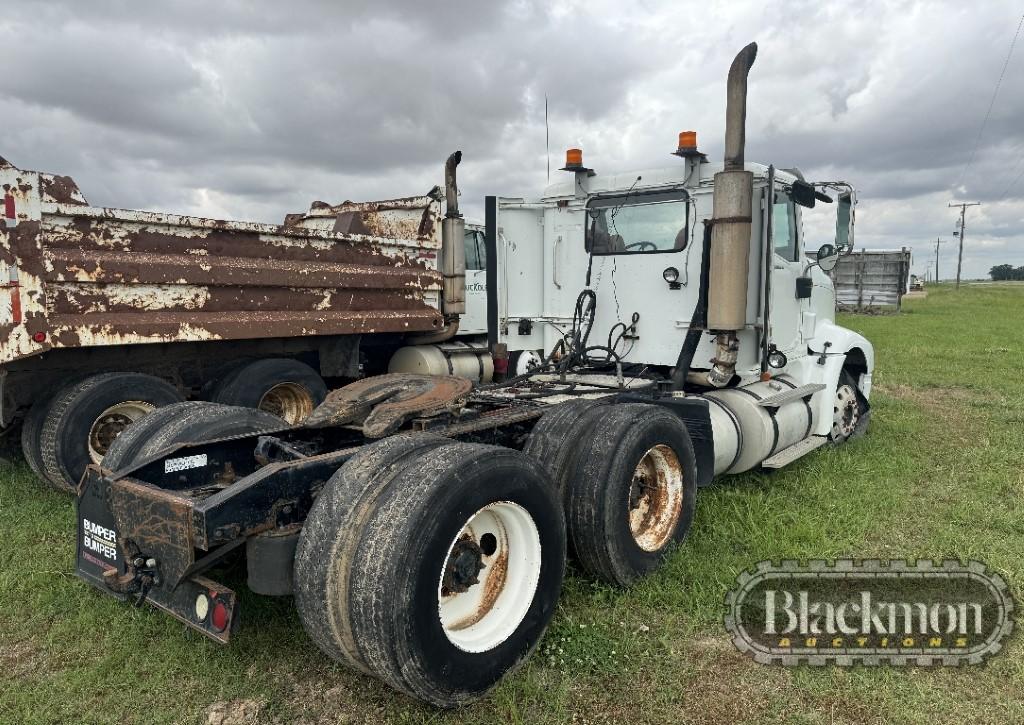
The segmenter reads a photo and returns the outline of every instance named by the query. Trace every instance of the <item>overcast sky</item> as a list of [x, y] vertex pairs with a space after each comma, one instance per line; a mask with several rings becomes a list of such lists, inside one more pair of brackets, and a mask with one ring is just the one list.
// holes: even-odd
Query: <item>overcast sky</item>
[[[946, 204], [961, 199], [984, 203], [969, 210], [964, 275], [979, 278], [995, 263], [1024, 264], [1024, 37], [1014, 51], [975, 155], [975, 143], [1024, 6], [1023, 2], [729, 2], [479, 1], [422, 2], [178, 0], [173, 3], [89, 0], [6, 0], [0, 26], [5, 63], [0, 73], [0, 154], [19, 167], [72, 175], [92, 204], [274, 222], [320, 198], [331, 203], [420, 194], [441, 181], [441, 163], [452, 149], [463, 149], [463, 202], [470, 214], [480, 215], [484, 194], [536, 196], [545, 185], [544, 94], [549, 96], [552, 159], [560, 163], [564, 147], [581, 144], [587, 163], [601, 173], [669, 165], [679, 130], [696, 129], [702, 149], [717, 160], [722, 150], [725, 74], [732, 56], [750, 40], [759, 42], [748, 107], [747, 159], [802, 168], [809, 178], [845, 178], [859, 188], [858, 247], [913, 247], [917, 272], [932, 262], [935, 236], [952, 241], [956, 214]], [[942, 277], [955, 275], [955, 244], [942, 247]]]

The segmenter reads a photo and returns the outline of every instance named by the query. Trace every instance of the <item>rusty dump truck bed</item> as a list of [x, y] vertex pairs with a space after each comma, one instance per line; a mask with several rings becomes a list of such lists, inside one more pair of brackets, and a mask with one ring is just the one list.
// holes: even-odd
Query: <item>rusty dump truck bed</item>
[[53, 349], [133, 344], [436, 330], [443, 325], [438, 303], [442, 279], [436, 268], [440, 239], [438, 189], [426, 196], [363, 204], [347, 203], [335, 206], [316, 201], [307, 214], [290, 214], [281, 226], [89, 206], [72, 178], [21, 170], [0, 159], [3, 222], [0, 226], [0, 366]]

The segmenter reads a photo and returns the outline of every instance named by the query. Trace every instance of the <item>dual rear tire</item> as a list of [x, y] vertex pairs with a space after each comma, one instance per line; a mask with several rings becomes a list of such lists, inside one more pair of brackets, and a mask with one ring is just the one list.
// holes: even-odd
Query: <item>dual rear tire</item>
[[[69, 383], [31, 406], [22, 424], [21, 441], [23, 455], [32, 471], [47, 484], [63, 492], [74, 493], [87, 464], [101, 462], [123, 433], [129, 431], [155, 411], [183, 401], [183, 397], [172, 385], [155, 376], [131, 372], [115, 372], [94, 375]], [[258, 409], [253, 424], [267, 426], [272, 417], [279, 428], [281, 419], [290, 424], [300, 423], [327, 396], [326, 384], [310, 366], [296, 360], [282, 358], [259, 360], [235, 366], [209, 390], [212, 402], [190, 404], [195, 418], [193, 426], [223, 419], [206, 412], [212, 404]], [[198, 430], [196, 434], [213, 435], [210, 431]], [[146, 430], [155, 430], [152, 423]]]
[[295, 601], [303, 626], [320, 649], [339, 662], [377, 677], [399, 691], [441, 707], [457, 706], [481, 697], [527, 657], [538, 644], [554, 613], [565, 570], [567, 527], [578, 559], [588, 573], [624, 585], [653, 570], [685, 535], [693, 518], [696, 475], [692, 448], [684, 424], [668, 410], [649, 405], [579, 401], [554, 408], [536, 427], [523, 453], [500, 447], [456, 442], [428, 434], [400, 434], [363, 448], [330, 479], [313, 505], [300, 534], [293, 566]]
[[570, 548], [579, 564], [590, 574], [609, 583], [625, 586], [658, 568], [675, 545], [681, 543], [690, 529], [695, 511], [697, 474], [695, 455], [685, 424], [669, 410], [655, 405], [632, 403], [609, 405], [599, 401], [574, 401], [556, 407], [542, 417], [530, 436], [523, 451], [545, 466], [556, 483], [565, 510]]
[[399, 435], [367, 447], [340, 469], [317, 499], [301, 532], [294, 563], [295, 601], [305, 629], [324, 652], [353, 668], [375, 675], [394, 688], [443, 708], [477, 700], [524, 660], [538, 644], [554, 613], [564, 574], [565, 530], [560, 503], [548, 475], [536, 464], [516, 450], [450, 441], [427, 434]]
[[25, 418], [22, 430], [22, 449], [29, 466], [44, 482], [61, 491], [73, 493], [87, 465], [100, 462], [120, 433], [156, 409], [181, 401], [182, 397], [173, 386], [154, 376], [136, 373], [107, 373], [91, 376], [63, 387], [51, 397], [35, 403]]

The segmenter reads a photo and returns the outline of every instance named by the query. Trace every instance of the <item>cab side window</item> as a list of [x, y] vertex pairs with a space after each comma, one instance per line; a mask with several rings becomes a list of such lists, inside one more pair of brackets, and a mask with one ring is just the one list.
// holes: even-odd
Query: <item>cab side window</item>
[[587, 210], [589, 220], [585, 237], [585, 249], [595, 255], [672, 252], [684, 250], [688, 243], [688, 196], [681, 190], [629, 193], [621, 195], [597, 197], [590, 201]]
[[467, 229], [464, 234], [465, 256], [467, 270], [484, 270], [486, 267], [486, 247], [483, 233], [475, 230]]
[[785, 192], [777, 189], [773, 206], [772, 225], [772, 231], [775, 253], [789, 261], [799, 261], [795, 204]]

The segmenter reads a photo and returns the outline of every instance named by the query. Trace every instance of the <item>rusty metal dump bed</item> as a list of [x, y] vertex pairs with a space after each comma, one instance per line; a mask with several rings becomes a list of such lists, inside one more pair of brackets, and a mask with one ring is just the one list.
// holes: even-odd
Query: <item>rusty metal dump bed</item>
[[0, 189], [3, 195], [0, 229], [0, 365], [52, 349], [146, 343], [242, 339], [436, 330], [443, 325], [437, 304], [442, 280], [437, 268], [437, 253], [441, 245], [437, 189], [426, 196], [371, 203], [330, 205], [317, 201], [307, 214], [289, 214], [283, 225], [239, 222], [89, 206], [72, 178], [21, 170], [0, 159]]

